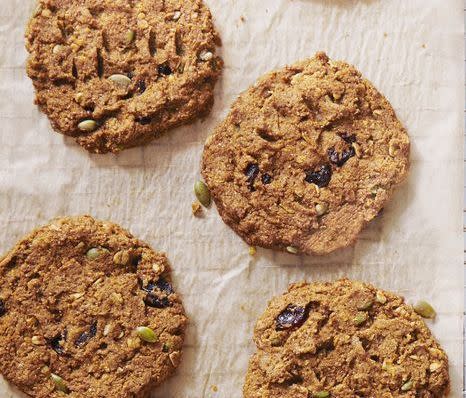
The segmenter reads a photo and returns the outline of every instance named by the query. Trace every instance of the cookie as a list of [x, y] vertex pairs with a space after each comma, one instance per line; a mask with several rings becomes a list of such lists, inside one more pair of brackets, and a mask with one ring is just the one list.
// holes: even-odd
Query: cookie
[[265, 312], [257, 322], [254, 333], [257, 352], [250, 361], [244, 389], [244, 398], [340, 398], [371, 397], [382, 398], [413, 397], [438, 398], [448, 394], [449, 387], [448, 359], [423, 321], [403, 299], [395, 294], [379, 290], [368, 284], [355, 281], [342, 280], [332, 283], [292, 284], [287, 293], [271, 300]]
[[26, 47], [30, 54], [27, 65], [27, 71], [34, 84], [37, 104], [49, 118], [53, 128], [58, 132], [72, 137], [88, 151], [97, 153], [114, 152], [146, 143], [164, 132], [207, 115], [213, 104], [213, 90], [222, 68], [222, 61], [215, 53], [216, 47], [220, 42], [212, 21], [211, 13], [201, 0], [39, 0], [39, 5], [27, 28]]
[[325, 254], [352, 244], [363, 227], [379, 213], [391, 195], [394, 187], [404, 180], [409, 167], [409, 138], [388, 101], [352, 66], [344, 62], [333, 62], [323, 53], [318, 53], [315, 57], [266, 75], [237, 99], [227, 117], [207, 140], [202, 161], [202, 173], [223, 220], [250, 245], [286, 250], [292, 253]]
[[88, 216], [56, 219], [51, 224], [38, 229], [20, 241], [0, 262], [0, 373], [25, 393], [35, 398], [81, 397], [106, 398], [148, 398], [153, 387], [159, 384], [172, 374], [179, 363], [187, 320], [179, 297], [174, 291], [170, 277], [170, 268], [165, 254], [156, 252], [117, 225], [109, 222], [97, 221]]

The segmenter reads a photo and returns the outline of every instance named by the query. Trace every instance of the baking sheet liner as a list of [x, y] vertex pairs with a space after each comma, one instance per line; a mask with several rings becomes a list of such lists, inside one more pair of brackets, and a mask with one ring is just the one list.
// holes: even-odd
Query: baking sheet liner
[[[46, 117], [34, 106], [32, 85], [25, 73], [24, 27], [35, 6], [32, 0], [2, 0], [0, 10], [0, 250], [5, 253], [24, 233], [56, 216], [87, 213], [119, 223], [156, 248], [167, 252], [174, 269], [175, 286], [182, 295], [190, 320], [183, 361], [175, 377], [153, 392], [154, 396], [167, 398], [240, 397], [248, 359], [254, 348], [251, 337], [255, 320], [263, 311], [269, 298], [286, 290], [289, 283], [305, 279], [310, 281], [348, 277], [364, 280], [406, 296], [408, 300], [427, 299], [439, 311], [437, 320], [428, 324], [448, 353], [451, 363], [452, 397], [461, 397], [463, 282], [462, 251], [462, 173], [463, 73], [463, 4], [460, 0], [207, 0], [223, 41], [221, 52], [226, 64], [223, 76], [216, 89], [216, 102], [212, 113], [206, 120], [170, 133], [146, 147], [128, 150], [118, 155], [90, 155], [69, 139], [53, 133]], [[202, 219], [191, 215], [192, 185], [199, 175], [199, 164], [203, 143], [214, 127], [226, 114], [235, 97], [268, 70], [310, 56], [323, 49], [333, 58], [346, 60], [356, 65], [390, 100], [412, 138], [412, 164], [410, 177], [381, 215], [363, 233], [355, 246], [326, 257], [300, 257], [258, 249], [257, 256], [249, 257], [247, 245], [222, 223], [215, 209], [208, 210]], [[21, 397], [6, 382], [0, 382], [0, 397]]]

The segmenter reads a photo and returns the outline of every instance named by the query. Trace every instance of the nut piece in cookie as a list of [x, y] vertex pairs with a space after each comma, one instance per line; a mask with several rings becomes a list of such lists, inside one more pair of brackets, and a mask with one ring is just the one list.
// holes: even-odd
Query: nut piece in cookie
[[239, 96], [225, 120], [221, 122], [206, 142], [202, 162], [202, 175], [223, 220], [250, 245], [283, 250], [294, 254], [301, 253], [322, 255], [353, 244], [360, 232], [383, 208], [397, 185], [405, 179], [409, 166], [409, 138], [388, 101], [352, 66], [344, 62], [333, 62], [324, 53], [318, 53], [315, 57], [267, 74]]

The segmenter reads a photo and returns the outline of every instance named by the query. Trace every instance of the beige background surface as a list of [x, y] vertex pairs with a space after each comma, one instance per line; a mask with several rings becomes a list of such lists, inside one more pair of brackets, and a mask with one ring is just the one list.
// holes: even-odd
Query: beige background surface
[[[463, 277], [462, 256], [462, 217], [463, 19], [461, 0], [208, 0], [223, 41], [222, 53], [226, 64], [223, 78], [218, 85], [214, 111], [208, 119], [165, 136], [148, 147], [129, 150], [117, 156], [89, 155], [72, 141], [52, 132], [47, 120], [32, 103], [33, 90], [24, 70], [26, 55], [23, 45], [24, 26], [34, 7], [33, 0], [2, 0], [0, 10], [0, 228], [0, 251], [4, 252], [33, 227], [59, 215], [89, 213], [97, 217], [116, 221], [158, 249], [167, 251], [174, 268], [175, 285], [182, 294], [191, 319], [183, 363], [176, 376], [155, 392], [154, 396], [167, 398], [240, 397], [248, 358], [254, 347], [251, 338], [254, 321], [264, 309], [268, 298], [285, 290], [289, 283], [299, 280], [333, 279], [344, 276], [365, 280], [405, 295], [410, 302], [423, 297], [434, 304], [440, 316], [430, 326], [451, 357], [452, 397], [461, 397]], [[208, 211], [204, 219], [196, 219], [191, 216], [192, 184], [198, 177], [198, 168], [203, 142], [218, 121], [226, 114], [233, 99], [266, 71], [314, 54], [318, 50], [326, 50], [331, 57], [353, 62], [390, 100], [412, 137], [412, 168], [410, 178], [381, 216], [362, 235], [355, 247], [324, 258], [299, 257], [262, 250], [252, 259], [248, 254], [248, 247], [222, 223], [215, 209]], [[0, 383], [0, 397], [19, 397], [4, 383]]]

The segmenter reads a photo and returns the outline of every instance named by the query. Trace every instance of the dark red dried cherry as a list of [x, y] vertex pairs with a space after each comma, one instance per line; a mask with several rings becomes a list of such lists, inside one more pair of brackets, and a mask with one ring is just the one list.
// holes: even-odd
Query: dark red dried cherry
[[332, 173], [332, 169], [330, 165], [326, 164], [321, 166], [316, 170], [309, 170], [305, 172], [306, 174], [305, 181], [309, 183], [313, 183], [321, 188], [328, 186], [331, 179]]
[[257, 177], [259, 173], [259, 168], [258, 164], [254, 164], [252, 163], [247, 166], [247, 167], [245, 171], [245, 175], [247, 176], [247, 181], [249, 190], [251, 191], [255, 191], [254, 184], [255, 180]]
[[284, 330], [300, 326], [304, 323], [308, 316], [308, 312], [305, 307], [298, 306], [290, 304], [280, 313], [276, 319], [276, 330]]
[[76, 347], [81, 347], [85, 345], [91, 338], [95, 337], [95, 336], [97, 332], [97, 321], [94, 321], [91, 325], [89, 331], [85, 332], [84, 332], [76, 339], [75, 344]]

